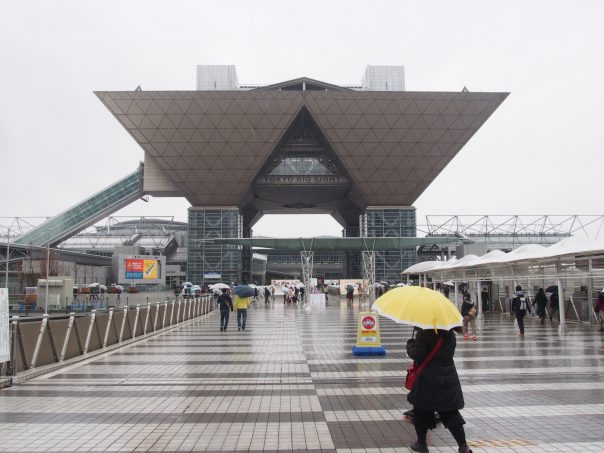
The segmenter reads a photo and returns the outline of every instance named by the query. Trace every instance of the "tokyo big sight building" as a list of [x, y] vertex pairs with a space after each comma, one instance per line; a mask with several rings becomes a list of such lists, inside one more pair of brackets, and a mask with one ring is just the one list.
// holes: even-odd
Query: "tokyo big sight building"
[[[207, 239], [251, 237], [253, 226], [264, 214], [319, 213], [332, 215], [342, 227], [345, 237], [416, 237], [415, 201], [500, 105], [509, 93], [497, 92], [406, 92], [403, 66], [368, 66], [359, 86], [341, 86], [304, 77], [265, 86], [239, 84], [235, 66], [198, 66], [196, 91], [100, 91], [95, 94], [144, 151], [144, 163], [138, 171], [119, 181], [106, 193], [97, 194], [81, 203], [86, 209], [66, 211], [21, 241], [35, 245], [50, 231], [56, 244], [95, 217], [106, 216], [109, 208], [122, 207], [144, 194], [166, 197], [185, 197], [189, 202], [187, 241], [187, 280], [198, 283], [250, 281], [250, 251], [237, 245], [211, 244]], [[375, 275], [377, 280], [399, 281], [401, 272], [416, 261], [416, 249], [376, 250]], [[360, 278], [359, 252], [318, 252], [315, 257], [316, 268], [325, 263], [324, 277]], [[299, 269], [300, 255], [274, 249], [266, 253], [278, 264], [292, 264]], [[344, 263], [338, 274], [329, 275], [329, 262]]]

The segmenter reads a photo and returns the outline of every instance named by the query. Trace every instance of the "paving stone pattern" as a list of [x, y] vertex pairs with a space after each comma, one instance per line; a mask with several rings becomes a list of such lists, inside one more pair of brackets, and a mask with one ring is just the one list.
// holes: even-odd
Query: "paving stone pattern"
[[[355, 341], [358, 307], [348, 308], [344, 301], [330, 300], [329, 305], [300, 307], [261, 303], [249, 311], [247, 331], [238, 331], [233, 316], [227, 332], [220, 332], [216, 313], [125, 348], [0, 391], [0, 452], [208, 452], [231, 451], [271, 452], [292, 451], [329, 452], [406, 452], [414, 437], [414, 428], [402, 414], [409, 408], [402, 385], [404, 372], [409, 363], [403, 347], [412, 330], [382, 318], [382, 339], [389, 353], [384, 357], [355, 357], [350, 353]], [[603, 336], [592, 327], [571, 325], [568, 335], [558, 335], [555, 323], [542, 326], [529, 319], [525, 338], [519, 337], [509, 316], [487, 316], [477, 342], [458, 339], [456, 360], [466, 400], [465, 417], [468, 438], [475, 452], [604, 452], [604, 359]], [[430, 452], [456, 452], [453, 438], [440, 426], [429, 435]]]

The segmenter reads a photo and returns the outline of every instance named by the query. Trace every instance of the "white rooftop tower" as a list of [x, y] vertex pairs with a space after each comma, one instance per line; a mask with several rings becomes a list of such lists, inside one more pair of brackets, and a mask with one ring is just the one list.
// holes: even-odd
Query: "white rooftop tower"
[[236, 67], [233, 65], [197, 65], [197, 90], [237, 90], [239, 87], [236, 71]]
[[405, 81], [404, 66], [375, 66], [367, 65], [362, 82], [363, 89], [369, 91], [405, 91]]

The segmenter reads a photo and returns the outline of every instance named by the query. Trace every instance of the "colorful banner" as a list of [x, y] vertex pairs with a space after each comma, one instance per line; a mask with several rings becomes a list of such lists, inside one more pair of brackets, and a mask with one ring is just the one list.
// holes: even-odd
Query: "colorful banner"
[[159, 263], [158, 265], [158, 260], [144, 260], [144, 274], [143, 278], [146, 279], [157, 279], [159, 278], [158, 273]]
[[139, 280], [155, 280], [160, 278], [159, 265], [159, 261], [156, 259], [126, 259], [126, 270], [125, 275], [126, 279]]
[[380, 332], [378, 316], [377, 312], [360, 312], [358, 317], [357, 340], [357, 347], [380, 347], [381, 345]]
[[144, 265], [145, 260], [141, 259], [126, 259], [126, 279], [143, 279]]

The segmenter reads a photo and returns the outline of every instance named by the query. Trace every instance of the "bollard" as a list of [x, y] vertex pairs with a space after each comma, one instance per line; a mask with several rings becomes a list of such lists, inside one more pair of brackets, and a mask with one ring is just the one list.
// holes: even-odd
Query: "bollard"
[[168, 303], [167, 300], [164, 304], [164, 311], [162, 319], [162, 329], [165, 328], [166, 317], [168, 309]]
[[173, 299], [172, 304], [170, 318], [170, 324], [168, 325], [172, 326], [173, 324], [173, 318], [175, 306], [175, 302]]

